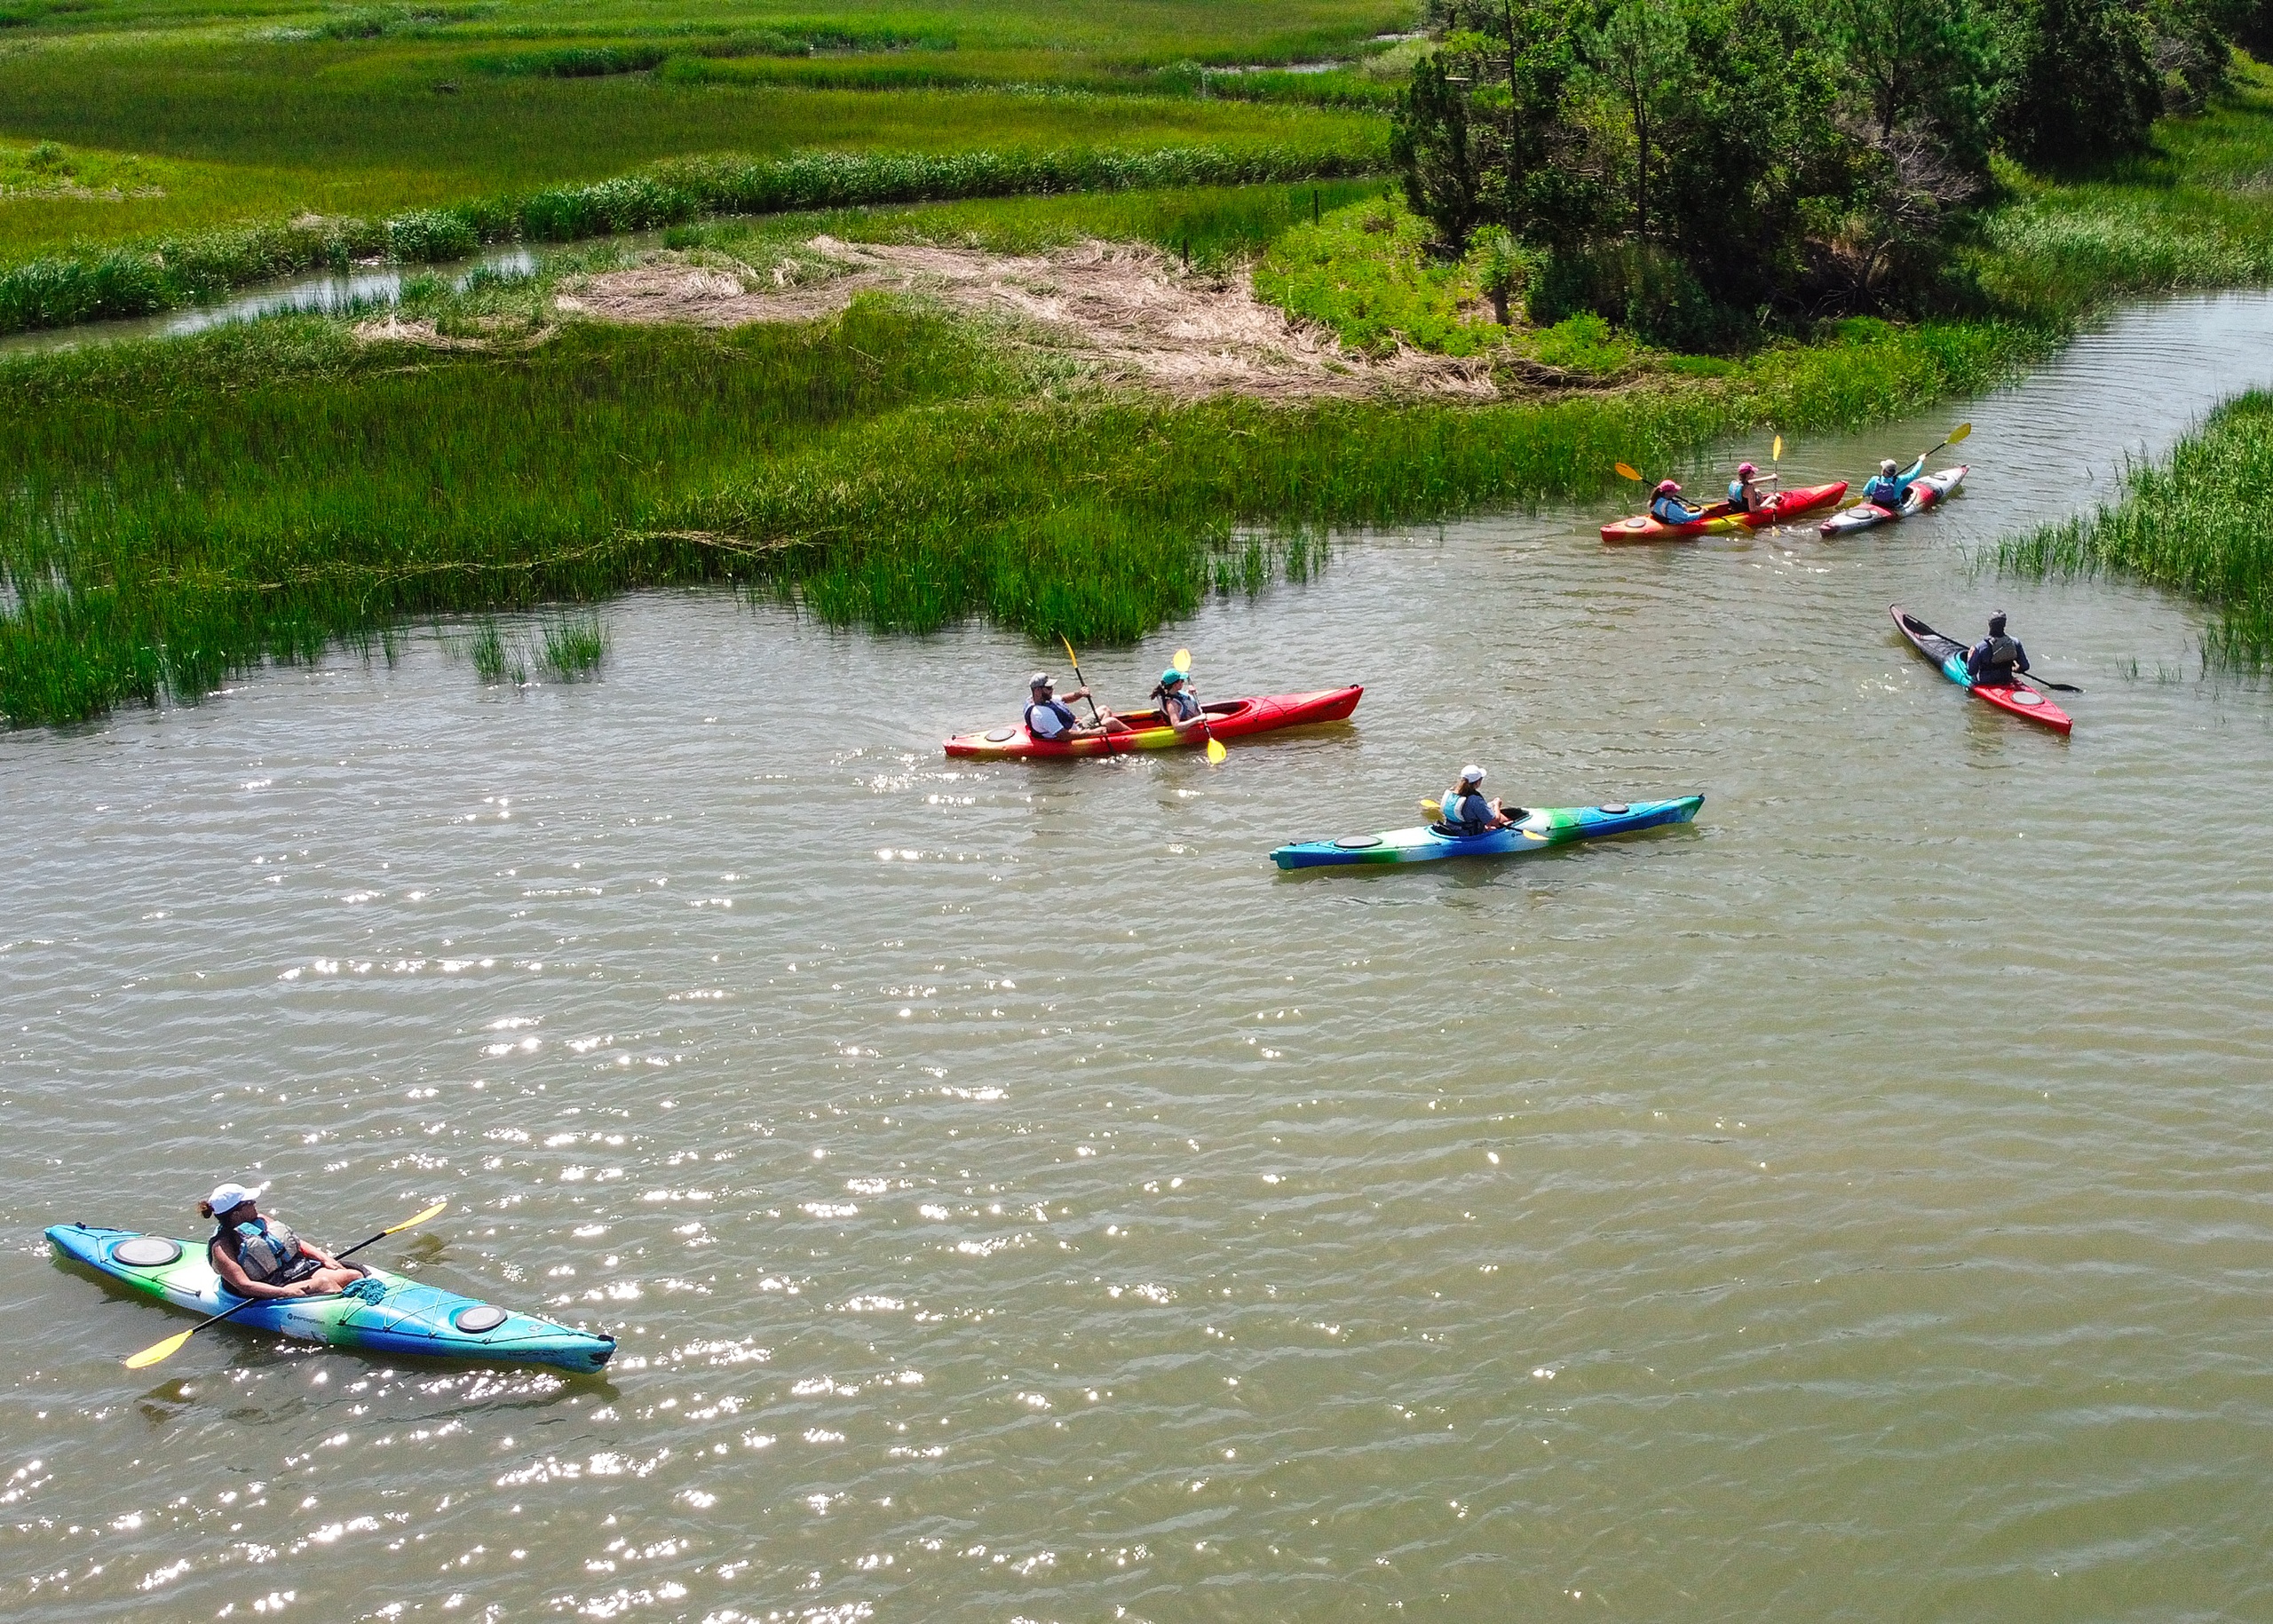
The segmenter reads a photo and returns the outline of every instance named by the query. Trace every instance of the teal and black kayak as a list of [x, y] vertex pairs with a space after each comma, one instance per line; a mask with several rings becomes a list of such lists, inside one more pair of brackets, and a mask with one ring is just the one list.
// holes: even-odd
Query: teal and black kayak
[[1430, 825], [1333, 840], [1292, 844], [1274, 850], [1271, 860], [1284, 871], [1321, 867], [1422, 862], [1456, 857], [1503, 857], [1522, 855], [1564, 844], [1692, 820], [1703, 800], [1702, 794], [1675, 798], [1576, 808], [1520, 811], [1514, 826], [1469, 837], [1445, 834]]
[[[512, 1311], [376, 1268], [350, 1293], [256, 1302], [226, 1322], [368, 1354], [423, 1357], [489, 1363], [543, 1365], [581, 1374], [602, 1370], [615, 1351], [615, 1339]], [[201, 1242], [75, 1224], [50, 1227], [45, 1233], [59, 1255], [174, 1306], [205, 1315], [219, 1313], [242, 1300], [223, 1287]]]

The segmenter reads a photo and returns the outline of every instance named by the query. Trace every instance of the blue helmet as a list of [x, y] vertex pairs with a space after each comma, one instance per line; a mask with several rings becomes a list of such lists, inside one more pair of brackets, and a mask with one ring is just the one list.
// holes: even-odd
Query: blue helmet
[[1188, 675], [1184, 671], [1172, 668], [1163, 672], [1160, 680], [1160, 685], [1164, 687], [1171, 686], [1188, 680]]

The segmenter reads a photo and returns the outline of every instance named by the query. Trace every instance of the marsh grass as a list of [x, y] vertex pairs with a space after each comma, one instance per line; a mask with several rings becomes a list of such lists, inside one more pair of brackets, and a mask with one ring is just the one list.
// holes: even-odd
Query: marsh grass
[[606, 623], [595, 614], [550, 620], [541, 628], [539, 648], [542, 666], [561, 681], [574, 681], [595, 677], [611, 648], [611, 638]]
[[2160, 463], [2137, 463], [2126, 469], [2122, 498], [2085, 516], [2005, 541], [1996, 555], [1999, 568], [2020, 575], [2078, 577], [2110, 571], [2198, 598], [2218, 614], [2203, 642], [2206, 662], [2255, 673], [2273, 663], [2273, 394], [2252, 392], [2222, 406]]
[[1101, 642], [1133, 640], [1213, 594], [1246, 592], [1319, 566], [1318, 538], [1338, 527], [1391, 525], [1598, 492], [1614, 459], [1659, 465], [1748, 424], [1852, 424], [1992, 382], [2038, 352], [2043, 334], [1992, 324], [1894, 330], [1866, 343], [1771, 352], [1709, 385], [1485, 408], [1347, 401], [1291, 408], [1226, 400], [1193, 406], [1117, 396], [1044, 400], [983, 330], [870, 297], [832, 324], [727, 332], [567, 328], [548, 344], [505, 355], [443, 355], [352, 342], [337, 324], [301, 319], [179, 341], [21, 357], [0, 364], [0, 568], [16, 600], [0, 618], [0, 712], [17, 724], [67, 721], [166, 693], [186, 701], [265, 661], [306, 661], [404, 618], [596, 600], [626, 588], [709, 581], [792, 598], [825, 621], [924, 632], [978, 614], [1034, 634]]
[[527, 666], [517, 641], [507, 637], [496, 621], [487, 618], [479, 623], [463, 647], [480, 680], [487, 683], [511, 682], [515, 686], [526, 685], [527, 677]]

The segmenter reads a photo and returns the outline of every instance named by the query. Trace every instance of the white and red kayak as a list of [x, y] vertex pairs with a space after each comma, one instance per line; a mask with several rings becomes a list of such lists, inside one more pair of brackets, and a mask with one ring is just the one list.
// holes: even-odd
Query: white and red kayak
[[1865, 502], [1833, 515], [1820, 526], [1820, 535], [1829, 538], [1915, 516], [1943, 502], [1957, 490], [1970, 465], [1960, 465], [1919, 477], [1906, 488], [1898, 511]]
[[1208, 728], [1177, 730], [1155, 710], [1116, 717], [1117, 727], [1108, 733], [1070, 739], [1037, 739], [1022, 724], [949, 737], [943, 746], [947, 756], [998, 759], [1095, 757], [1206, 744], [1208, 736], [1228, 739], [1307, 725], [1347, 720], [1362, 697], [1363, 686], [1350, 685], [1334, 689], [1235, 700], [1203, 706]]

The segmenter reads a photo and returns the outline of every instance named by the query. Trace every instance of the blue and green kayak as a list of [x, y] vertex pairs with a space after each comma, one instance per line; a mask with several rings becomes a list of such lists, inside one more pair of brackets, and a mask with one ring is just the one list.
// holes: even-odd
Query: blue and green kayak
[[1703, 802], [1702, 794], [1631, 804], [1615, 803], [1596, 806], [1521, 811], [1513, 826], [1471, 836], [1452, 836], [1425, 826], [1332, 840], [1291, 844], [1274, 850], [1271, 857], [1281, 870], [1430, 861], [1448, 858], [1519, 856], [1559, 845], [1691, 820]]
[[[616, 1340], [510, 1311], [373, 1267], [353, 1293], [257, 1302], [234, 1315], [228, 1324], [368, 1354], [547, 1366], [577, 1373], [599, 1372], [615, 1352]], [[148, 1295], [202, 1315], [218, 1314], [242, 1300], [225, 1288], [209, 1262], [203, 1242], [76, 1224], [51, 1226], [45, 1232], [58, 1254]]]

